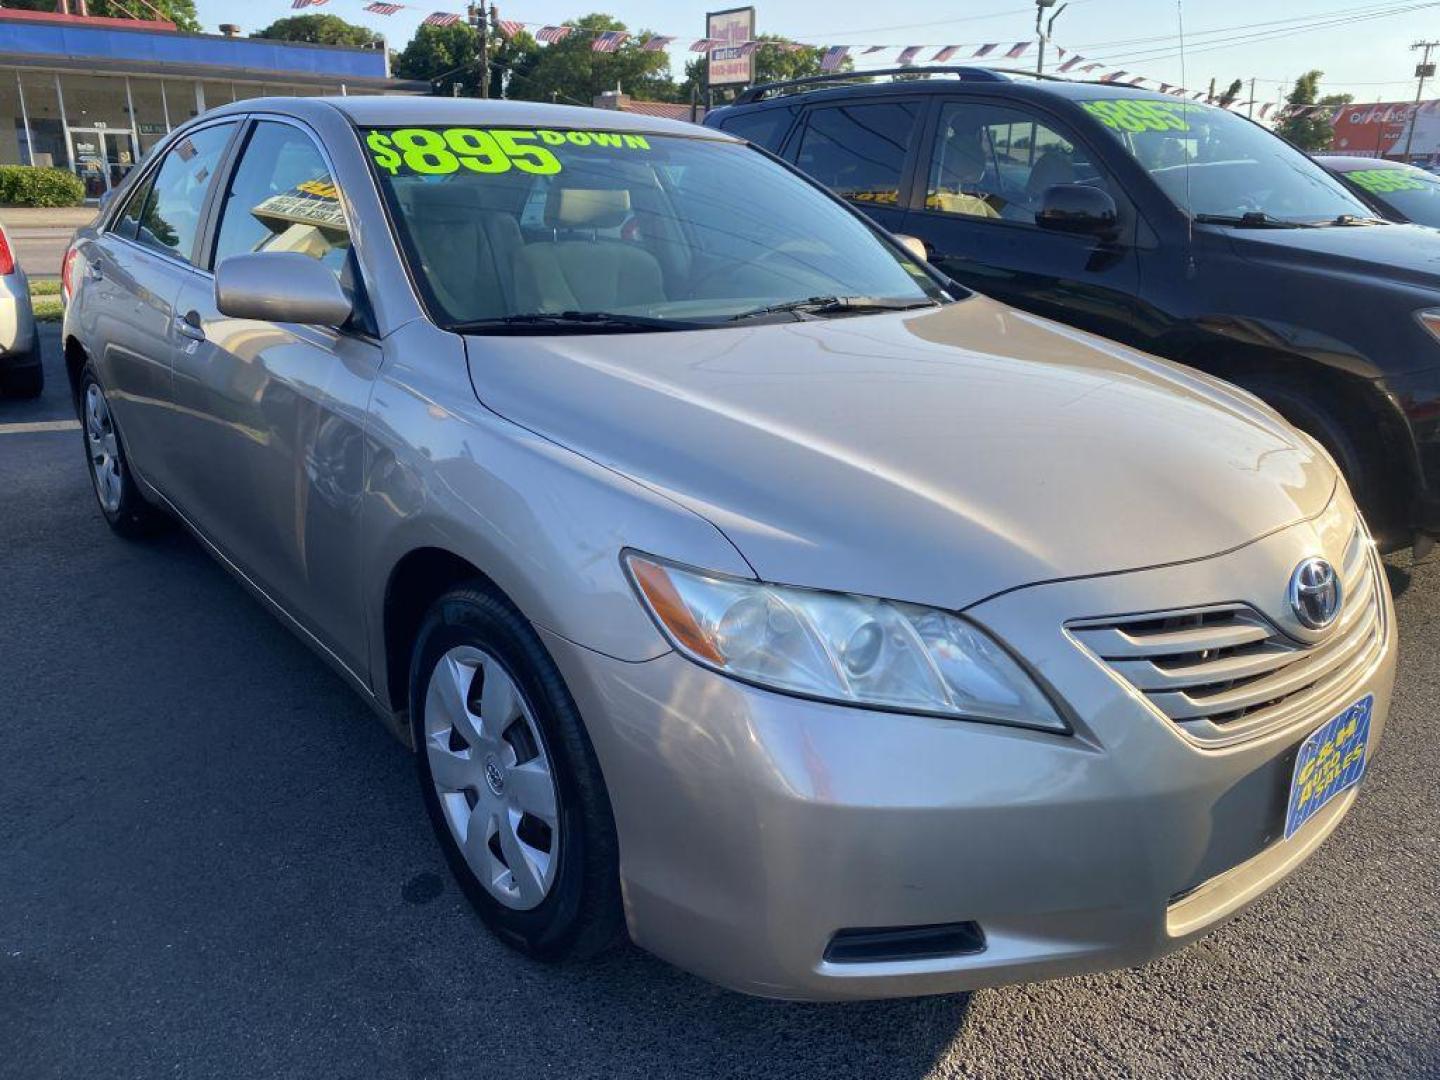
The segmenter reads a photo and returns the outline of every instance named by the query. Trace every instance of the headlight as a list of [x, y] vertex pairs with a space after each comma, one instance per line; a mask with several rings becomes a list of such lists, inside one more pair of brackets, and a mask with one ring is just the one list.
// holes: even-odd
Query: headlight
[[1436, 339], [1440, 341], [1440, 309], [1426, 309], [1415, 312], [1415, 317], [1426, 330]]
[[629, 552], [624, 558], [640, 597], [672, 644], [693, 661], [735, 678], [773, 689], [844, 704], [933, 714], [1060, 731], [1070, 730], [1044, 693], [999, 644], [973, 624], [936, 609], [860, 596], [772, 585], [680, 567]]

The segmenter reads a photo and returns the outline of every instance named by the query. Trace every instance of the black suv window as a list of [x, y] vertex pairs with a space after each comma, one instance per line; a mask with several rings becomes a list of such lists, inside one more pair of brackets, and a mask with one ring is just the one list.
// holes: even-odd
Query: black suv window
[[1049, 126], [1019, 108], [955, 102], [944, 104], [937, 129], [926, 196], [926, 209], [980, 218], [999, 219], [1033, 224], [1045, 190], [1055, 185], [1082, 184], [1104, 188], [1107, 184], [1087, 154]]
[[738, 114], [720, 121], [718, 126], [726, 133], [763, 147], [776, 153], [790, 126], [794, 112], [793, 108], [773, 107]]
[[814, 108], [809, 115], [796, 162], [801, 169], [840, 196], [861, 204], [897, 205], [906, 157], [915, 129], [919, 106], [911, 102], [877, 102]]
[[213, 181], [220, 157], [236, 125], [229, 123], [203, 128], [185, 136], [168, 151], [158, 170], [139, 218], [139, 229], [135, 237], [139, 242], [189, 261], [206, 196]]

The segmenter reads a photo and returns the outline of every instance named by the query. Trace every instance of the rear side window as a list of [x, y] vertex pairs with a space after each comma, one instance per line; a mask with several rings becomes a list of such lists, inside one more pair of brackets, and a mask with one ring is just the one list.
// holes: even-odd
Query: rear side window
[[915, 102], [885, 102], [816, 108], [809, 115], [796, 163], [801, 169], [843, 198], [864, 205], [897, 205], [906, 158], [914, 135], [919, 107]]
[[190, 262], [205, 199], [214, 178], [221, 155], [234, 128], [234, 124], [223, 124], [200, 129], [184, 137], [168, 151], [158, 170], [138, 222], [137, 241]]
[[793, 119], [793, 109], [776, 107], [742, 113], [722, 120], [719, 126], [722, 131], [760, 146], [772, 152], [778, 151]]

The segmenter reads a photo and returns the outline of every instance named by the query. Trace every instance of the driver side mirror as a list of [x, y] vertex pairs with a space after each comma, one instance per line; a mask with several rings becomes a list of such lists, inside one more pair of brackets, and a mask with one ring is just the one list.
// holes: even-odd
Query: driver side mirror
[[221, 314], [236, 318], [337, 327], [342, 325], [351, 317], [353, 306], [333, 272], [315, 259], [297, 252], [260, 252], [230, 256], [216, 266], [214, 283], [215, 303]]
[[1092, 236], [1102, 239], [1112, 239], [1119, 231], [1118, 211], [1114, 199], [1106, 192], [1098, 188], [1079, 184], [1049, 186], [1043, 193], [1040, 210], [1036, 213], [1036, 224], [1050, 231]]
[[928, 261], [929, 257], [928, 251], [924, 242], [915, 236], [906, 234], [893, 234], [893, 238], [905, 249], [911, 254], [922, 261]]

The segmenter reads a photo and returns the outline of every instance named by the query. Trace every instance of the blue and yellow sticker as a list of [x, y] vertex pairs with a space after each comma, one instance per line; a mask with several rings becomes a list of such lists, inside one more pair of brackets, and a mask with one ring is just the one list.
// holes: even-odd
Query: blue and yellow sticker
[[554, 175], [564, 170], [556, 149], [595, 146], [646, 152], [651, 148], [646, 138], [639, 134], [581, 130], [561, 131], [542, 129], [487, 129], [464, 127], [443, 128], [405, 128], [368, 131], [365, 142], [376, 166], [394, 176], [402, 173], [431, 176], [467, 171], [482, 174], [500, 174], [514, 169], [538, 175]]
[[1333, 798], [1359, 782], [1367, 767], [1367, 746], [1375, 697], [1371, 695], [1360, 700], [1309, 736], [1299, 748], [1291, 782], [1284, 835], [1287, 840]]
[[1387, 168], [1370, 169], [1354, 171], [1344, 174], [1347, 179], [1373, 194], [1382, 194], [1405, 190], [1423, 190], [1427, 185], [1437, 183], [1414, 176], [1406, 170]]
[[1150, 131], [1165, 132], [1189, 132], [1191, 127], [1185, 113], [1196, 111], [1201, 107], [1193, 104], [1149, 99], [1120, 99], [1116, 98], [1080, 102], [1083, 108], [1107, 127], [1120, 132], [1138, 133]]

